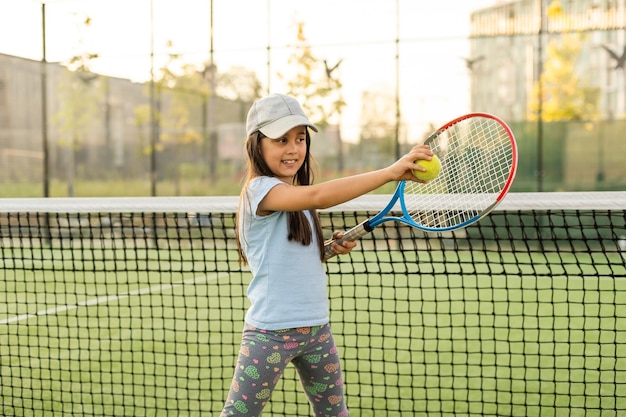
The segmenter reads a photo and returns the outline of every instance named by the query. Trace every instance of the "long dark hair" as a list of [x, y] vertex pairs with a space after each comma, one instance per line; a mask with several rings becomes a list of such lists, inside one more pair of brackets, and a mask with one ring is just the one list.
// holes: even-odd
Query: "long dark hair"
[[[239, 225], [242, 204], [250, 204], [247, 195], [247, 187], [252, 179], [263, 176], [271, 177], [275, 176], [263, 159], [261, 148], [261, 141], [265, 136], [258, 130], [249, 136], [245, 145], [247, 157], [247, 173], [239, 200], [239, 209], [236, 216], [236, 225], [235, 229], [239, 252], [240, 262], [247, 263], [247, 259], [242, 249], [242, 237], [239, 232]], [[297, 242], [305, 246], [310, 245], [313, 239], [313, 232], [303, 210], [295, 212], [288, 212], [288, 240]], [[307, 148], [304, 163], [294, 176], [293, 185], [312, 185], [314, 179], [315, 161], [310, 152], [310, 144], [311, 138], [308, 129], [306, 129], [306, 142]], [[308, 210], [312, 218], [320, 254], [320, 259], [324, 260], [324, 237], [318, 214], [315, 210]]]

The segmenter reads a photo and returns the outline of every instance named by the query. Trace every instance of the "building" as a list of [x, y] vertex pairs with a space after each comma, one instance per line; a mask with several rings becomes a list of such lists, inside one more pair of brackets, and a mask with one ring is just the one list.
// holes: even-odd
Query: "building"
[[472, 13], [470, 38], [471, 54], [468, 65], [471, 71], [471, 105], [473, 110], [496, 111], [508, 120], [528, 120], [531, 100], [541, 72], [548, 58], [548, 47], [552, 41], [569, 34], [579, 34], [581, 43], [579, 55], [576, 61], [576, 74], [582, 86], [598, 89], [600, 94], [598, 102], [599, 118], [603, 120], [622, 119], [626, 116], [626, 94], [625, 71], [626, 49], [626, 0], [519, 0], [505, 2]]
[[[58, 63], [45, 63], [0, 53], [0, 182], [40, 182], [44, 176], [44, 155], [47, 154], [49, 178], [70, 182], [73, 177], [85, 179], [107, 179], [148, 178], [150, 174], [151, 133], [148, 116], [150, 101], [149, 83], [137, 83], [129, 80], [88, 73], [71, 72]], [[200, 139], [197, 143], [168, 143], [162, 140], [177, 134], [172, 126], [158, 125], [157, 166], [161, 178], [172, 174], [171, 163], [197, 165], [199, 173], [205, 172], [212, 161], [228, 161], [238, 168], [242, 165], [245, 115], [250, 104], [216, 97], [215, 104], [217, 147], [207, 146], [209, 132], [206, 97], [198, 94], [190, 103], [188, 124], [180, 130], [193, 130]], [[75, 100], [78, 108], [90, 106], [91, 112], [82, 116], [90, 118], [81, 129], [63, 123], [69, 112], [67, 102]], [[162, 121], [172, 110], [172, 97], [176, 92], [163, 90], [156, 99], [159, 112], [165, 116], [157, 118]], [[220, 156], [210, 155], [216, 149]]]

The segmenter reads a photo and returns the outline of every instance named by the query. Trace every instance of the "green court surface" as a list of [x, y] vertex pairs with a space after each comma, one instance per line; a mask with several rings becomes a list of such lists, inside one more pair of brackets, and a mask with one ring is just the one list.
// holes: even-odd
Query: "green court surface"
[[[619, 253], [523, 253], [458, 250], [400, 251], [355, 251], [349, 260], [328, 262], [333, 331], [341, 353], [349, 407], [353, 416], [409, 415], [616, 416], [626, 409], [626, 279], [614, 279], [615, 271], [624, 276], [624, 262]], [[90, 415], [149, 416], [217, 415], [228, 392], [247, 303], [244, 293], [250, 274], [238, 265], [234, 251], [116, 249], [4, 249], [1, 265], [0, 343], [1, 409], [4, 416]], [[265, 412], [269, 415], [308, 415], [309, 407], [290, 366]]]

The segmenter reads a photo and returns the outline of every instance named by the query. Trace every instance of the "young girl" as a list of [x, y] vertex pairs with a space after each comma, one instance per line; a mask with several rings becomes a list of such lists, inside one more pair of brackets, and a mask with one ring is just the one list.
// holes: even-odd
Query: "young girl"
[[[338, 352], [329, 325], [329, 309], [324, 265], [324, 239], [316, 211], [348, 201], [371, 191], [390, 181], [405, 180], [418, 181], [411, 170], [424, 170], [414, 161], [431, 158], [432, 154], [427, 146], [417, 146], [395, 163], [384, 169], [313, 185], [312, 158], [310, 152], [311, 138], [308, 129], [317, 132], [317, 128], [308, 120], [298, 102], [290, 96], [274, 94], [255, 101], [248, 114], [246, 147], [248, 160], [248, 174], [241, 193], [237, 224], [237, 236], [241, 259], [249, 264], [253, 277], [246, 292], [251, 304], [246, 315], [240, 350], [229, 394], [222, 412], [221, 417], [237, 416], [258, 417], [267, 403], [286, 366], [290, 363], [294, 365], [316, 417], [345, 417], [349, 415], [344, 396], [342, 374]], [[346, 242], [340, 245], [333, 241], [331, 248], [335, 254], [347, 254], [357, 243]], [[333, 238], [342, 237], [341, 233], [335, 232]]]

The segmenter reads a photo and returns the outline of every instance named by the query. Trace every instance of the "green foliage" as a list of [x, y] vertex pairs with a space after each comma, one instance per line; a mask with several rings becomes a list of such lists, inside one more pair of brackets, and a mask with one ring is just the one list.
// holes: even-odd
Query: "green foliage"
[[[547, 47], [547, 58], [544, 65], [543, 72], [540, 76], [540, 82], [534, 86], [534, 93], [530, 105], [529, 120], [538, 120], [540, 111], [542, 120], [546, 121], [593, 120], [598, 117], [598, 99], [600, 95], [600, 88], [592, 88], [584, 84], [577, 75], [576, 66], [584, 38], [584, 34], [574, 33], [567, 33], [551, 40]], [[564, 17], [564, 13], [559, 1], [555, 0], [550, 5], [548, 9], [548, 16], [553, 18], [557, 16]]]
[[[66, 168], [67, 196], [74, 197], [74, 180], [76, 168], [75, 154], [93, 127], [99, 123], [100, 108], [105, 88], [104, 78], [90, 71], [91, 61], [99, 56], [95, 53], [89, 52], [83, 42], [82, 32], [79, 37], [79, 51], [67, 61], [67, 69], [61, 75], [58, 87], [58, 94], [60, 105], [60, 110], [52, 116], [52, 123], [56, 125], [59, 133], [59, 145], [66, 149], [66, 159], [65, 164]], [[79, 32], [91, 26], [91, 19], [87, 16], [79, 23]]]
[[246, 102], [252, 102], [262, 95], [263, 86], [254, 71], [238, 66], [233, 66], [226, 72], [218, 73], [216, 77], [217, 84], [216, 87], [216, 92], [218, 96], [234, 101], [239, 100]]
[[77, 149], [84, 137], [95, 123], [99, 123], [99, 102], [103, 95], [104, 85], [100, 76], [80, 70], [74, 71], [63, 71], [58, 87], [60, 110], [52, 116], [52, 121], [57, 127], [60, 134], [59, 144], [71, 148]]
[[[190, 121], [192, 109], [201, 107], [206, 101], [210, 94], [208, 83], [203, 79], [202, 74], [195, 66], [182, 62], [177, 54], [170, 52], [168, 61], [159, 69], [159, 73], [155, 81], [156, 98], [159, 103], [158, 110], [156, 115], [157, 121], [160, 127], [157, 150], [161, 150], [169, 144], [184, 144], [202, 141], [202, 133], [190, 127]], [[137, 124], [145, 124], [149, 119], [149, 109], [140, 108], [136, 110]], [[163, 111], [163, 105], [167, 103], [167, 111]], [[168, 47], [172, 47], [171, 42]]]
[[[390, 93], [383, 91], [369, 91], [363, 93], [362, 97], [361, 124], [361, 145], [365, 147], [369, 150], [368, 154], [375, 154], [379, 157], [388, 157], [391, 159], [395, 152], [396, 143], [395, 136], [395, 99]], [[380, 161], [374, 165], [386, 163], [392, 161]]]
[[286, 80], [288, 94], [297, 98], [312, 122], [320, 127], [339, 122], [342, 111], [346, 104], [341, 91], [343, 85], [339, 77], [333, 74], [342, 61], [331, 65], [325, 60], [321, 60], [314, 55], [311, 47], [304, 33], [304, 22], [298, 22], [296, 43], [292, 48], [292, 52], [288, 60], [290, 74], [278, 73], [279, 77]]

